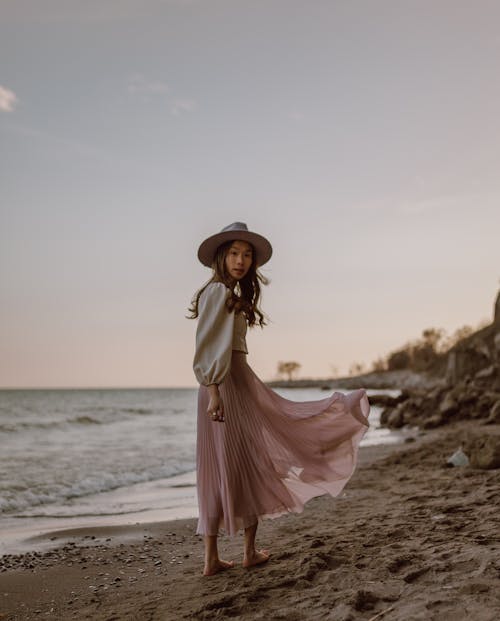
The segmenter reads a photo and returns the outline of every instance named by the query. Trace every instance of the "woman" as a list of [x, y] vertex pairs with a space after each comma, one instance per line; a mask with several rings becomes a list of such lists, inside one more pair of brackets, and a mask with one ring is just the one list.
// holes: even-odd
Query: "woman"
[[368, 427], [369, 402], [363, 389], [345, 395], [337, 392], [325, 399], [307, 402], [294, 402], [283, 398], [263, 384], [246, 363], [247, 348], [245, 339], [247, 326], [265, 325], [264, 315], [259, 307], [260, 285], [269, 283], [257, 270], [271, 258], [272, 246], [266, 238], [248, 229], [245, 223], [235, 222], [207, 239], [199, 246], [198, 259], [213, 270], [211, 280], [195, 294], [190, 310], [192, 318], [198, 318], [193, 368], [199, 382], [197, 448], [197, 479], [199, 510], [198, 533], [205, 537], [205, 560], [204, 575], [212, 575], [234, 565], [218, 557], [217, 538], [220, 527], [232, 536], [242, 528], [245, 533], [243, 566], [250, 567], [269, 560], [268, 550], [256, 550], [255, 540], [259, 518], [278, 516], [288, 512], [300, 512], [310, 498], [324, 494], [338, 495], [353, 474], [359, 444]]

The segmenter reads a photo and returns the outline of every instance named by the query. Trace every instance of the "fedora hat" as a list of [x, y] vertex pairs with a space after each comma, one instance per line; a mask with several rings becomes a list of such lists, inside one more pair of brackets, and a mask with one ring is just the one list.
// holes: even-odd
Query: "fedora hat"
[[253, 246], [256, 256], [256, 265], [260, 266], [266, 263], [270, 258], [272, 254], [272, 247], [269, 241], [261, 235], [248, 230], [247, 224], [241, 222], [235, 222], [221, 229], [222, 231], [209, 237], [202, 242], [198, 250], [198, 257], [201, 263], [208, 267], [212, 267], [213, 260], [217, 249], [220, 245], [226, 242], [240, 240], [248, 242]]

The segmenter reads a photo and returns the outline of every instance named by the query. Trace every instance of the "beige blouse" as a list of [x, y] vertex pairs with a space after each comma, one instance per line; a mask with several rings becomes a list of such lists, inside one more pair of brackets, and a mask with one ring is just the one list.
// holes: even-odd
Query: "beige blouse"
[[242, 351], [248, 353], [246, 342], [247, 323], [243, 313], [228, 312], [226, 301], [231, 294], [229, 290], [222, 282], [211, 282], [200, 296], [198, 310], [199, 314], [196, 335], [196, 346], [193, 367], [195, 375], [199, 383], [204, 385], [219, 384], [223, 381], [230, 369], [232, 350]]

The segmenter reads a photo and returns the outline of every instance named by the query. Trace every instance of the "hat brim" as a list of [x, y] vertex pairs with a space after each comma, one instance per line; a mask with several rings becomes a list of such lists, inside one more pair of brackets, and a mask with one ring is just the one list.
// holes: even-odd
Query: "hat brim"
[[198, 258], [202, 264], [208, 267], [212, 267], [213, 262], [217, 248], [222, 244], [226, 242], [239, 240], [248, 242], [253, 246], [256, 256], [256, 264], [258, 268], [263, 265], [272, 257], [272, 247], [269, 241], [261, 235], [250, 231], [239, 230], [231, 230], [218, 233], [204, 240], [198, 250]]

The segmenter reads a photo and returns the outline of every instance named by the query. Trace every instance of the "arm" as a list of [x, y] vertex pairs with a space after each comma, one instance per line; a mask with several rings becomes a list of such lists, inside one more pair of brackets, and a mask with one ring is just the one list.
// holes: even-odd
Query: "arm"
[[223, 406], [218, 386], [224, 379], [230, 369], [234, 323], [234, 313], [228, 312], [226, 305], [229, 290], [221, 283], [211, 283], [202, 294], [199, 303], [199, 315], [196, 336], [196, 349], [193, 364], [194, 372], [200, 384], [207, 386], [210, 397], [207, 413], [211, 415], [215, 412], [217, 416], [216, 420], [223, 420]]

